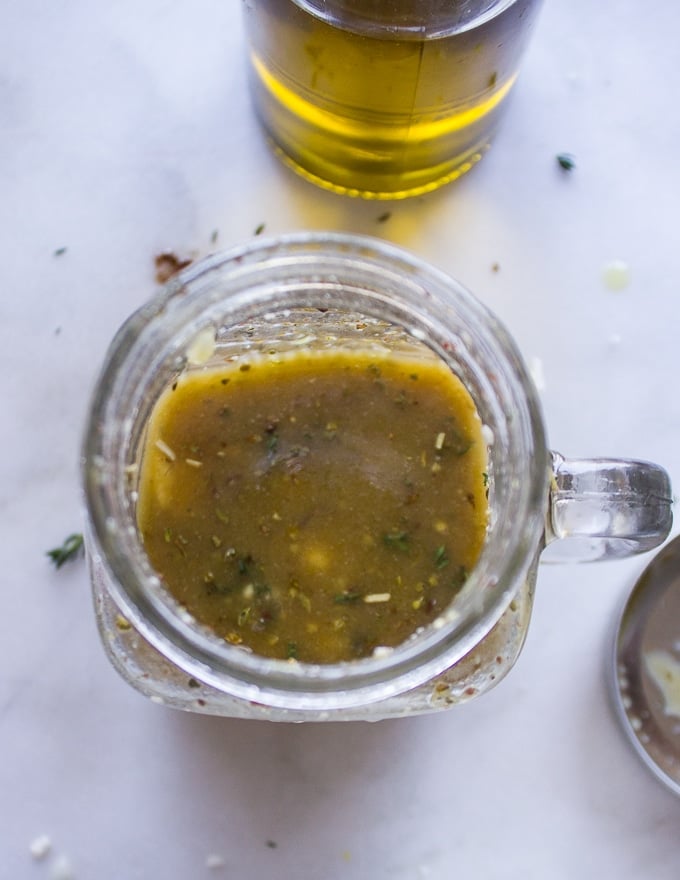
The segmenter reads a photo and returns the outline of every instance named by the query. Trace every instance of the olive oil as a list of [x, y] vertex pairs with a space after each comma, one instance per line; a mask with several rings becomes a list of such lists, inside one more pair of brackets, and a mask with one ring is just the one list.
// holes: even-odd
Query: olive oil
[[402, 0], [323, 2], [316, 0], [248, 0], [244, 15], [250, 44], [250, 78], [255, 110], [281, 157], [310, 180], [337, 191], [367, 197], [397, 198], [428, 191], [461, 175], [477, 162], [488, 146], [517, 75], [520, 61], [542, 0], [489, 0], [485, 3]]

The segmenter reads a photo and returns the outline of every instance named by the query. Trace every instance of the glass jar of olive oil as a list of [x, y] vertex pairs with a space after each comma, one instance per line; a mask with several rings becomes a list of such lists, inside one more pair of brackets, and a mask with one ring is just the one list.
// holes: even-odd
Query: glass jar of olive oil
[[94, 393], [84, 440], [83, 475], [89, 518], [86, 545], [102, 642], [114, 666], [129, 683], [156, 702], [205, 713], [274, 720], [375, 719], [443, 709], [483, 693], [504, 677], [521, 651], [530, 618], [538, 558], [544, 546], [585, 541], [588, 556], [623, 555], [655, 547], [669, 531], [671, 490], [664, 470], [651, 464], [613, 460], [569, 461], [548, 450], [536, 393], [513, 341], [494, 317], [456, 282], [403, 251], [372, 239], [334, 234], [300, 234], [246, 245], [187, 267], [123, 325], [109, 349]]
[[244, 0], [245, 25], [250, 48], [249, 73], [255, 111], [279, 155], [305, 178], [341, 193], [377, 198], [401, 198], [434, 189], [466, 172], [481, 158], [491, 142], [512, 89], [542, 0], [331, 0]]

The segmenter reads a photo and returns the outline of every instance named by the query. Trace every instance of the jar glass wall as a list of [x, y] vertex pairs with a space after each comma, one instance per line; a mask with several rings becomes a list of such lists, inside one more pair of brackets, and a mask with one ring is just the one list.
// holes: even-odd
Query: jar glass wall
[[[109, 657], [125, 679], [153, 699], [186, 709], [234, 716], [292, 720], [328, 718], [380, 718], [442, 708], [484, 692], [507, 673], [522, 647], [530, 614], [537, 559], [542, 546], [548, 495], [549, 458], [536, 395], [512, 340], [482, 304], [446, 276], [392, 246], [366, 238], [329, 234], [303, 234], [253, 244], [210, 258], [183, 271], [121, 328], [109, 351], [95, 391], [84, 445], [83, 470], [89, 517], [87, 544], [98, 622]], [[151, 409], [163, 390], [184, 370], [205, 369], [228, 358], [327, 348], [350, 350], [371, 349], [442, 359], [471, 392], [483, 424], [488, 456], [489, 524], [481, 557], [451, 607], [415, 637], [383, 655], [337, 664], [317, 665], [266, 659], [229, 644], [195, 621], [169, 594], [144, 552], [136, 522], [136, 496], [140, 452]]]

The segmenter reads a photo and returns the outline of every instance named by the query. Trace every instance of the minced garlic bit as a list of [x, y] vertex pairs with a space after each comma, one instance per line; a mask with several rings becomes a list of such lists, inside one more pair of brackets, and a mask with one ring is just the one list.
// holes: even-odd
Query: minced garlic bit
[[648, 673], [662, 694], [664, 701], [664, 715], [680, 717], [680, 663], [668, 651], [658, 650], [647, 652], [644, 656], [645, 665]]
[[484, 441], [487, 446], [492, 446], [495, 441], [495, 436], [493, 431], [489, 425], [483, 424], [482, 427], [482, 436]]
[[46, 857], [50, 851], [52, 846], [51, 840], [48, 835], [44, 834], [37, 837], [30, 843], [29, 850], [32, 857], [36, 860], [40, 860]]
[[194, 468], [200, 468], [203, 466], [203, 462], [200, 461], [196, 459], [186, 458], [185, 461], [186, 464]]
[[620, 291], [626, 288], [630, 282], [630, 270], [628, 265], [622, 260], [612, 260], [604, 265], [602, 271], [602, 276], [605, 286], [612, 291]]
[[190, 365], [197, 366], [201, 366], [207, 363], [214, 353], [216, 348], [215, 337], [215, 331], [213, 327], [207, 327], [202, 330], [196, 335], [187, 348], [186, 353], [187, 361]]
[[115, 621], [117, 629], [122, 632], [129, 631], [132, 627], [129, 621], [122, 615], [118, 614]]
[[176, 456], [174, 452], [162, 439], [158, 438], [155, 442], [156, 448], [171, 461], [176, 461]]
[[363, 601], [368, 604], [387, 602], [391, 600], [391, 593], [387, 592], [382, 593], [376, 593], [368, 594], [363, 597]]
[[437, 436], [435, 442], [435, 449], [439, 451], [443, 449], [444, 444], [446, 436], [444, 432], [440, 432]]

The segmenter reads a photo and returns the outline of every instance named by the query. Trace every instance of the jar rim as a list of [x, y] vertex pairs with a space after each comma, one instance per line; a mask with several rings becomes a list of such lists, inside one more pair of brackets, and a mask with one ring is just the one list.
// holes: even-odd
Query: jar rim
[[[534, 562], [542, 538], [547, 500], [549, 457], [537, 392], [514, 342], [497, 318], [459, 282], [403, 249], [373, 237], [331, 232], [305, 232], [258, 239], [203, 259], [185, 268], [122, 325], [107, 353], [94, 390], [83, 442], [82, 479], [93, 545], [107, 571], [114, 600], [135, 628], [156, 648], [192, 676], [241, 698], [283, 708], [341, 708], [381, 700], [424, 683], [459, 660], [491, 629], [512, 600]], [[425, 632], [384, 654], [344, 663], [316, 665], [263, 658], [228, 644], [197, 624], [163, 590], [142, 549], [134, 519], [126, 505], [126, 442], [130, 443], [133, 417], [129, 410], [131, 389], [140, 394], [131, 377], [143, 362], [147, 371], [156, 368], [155, 353], [174, 339], [178, 351], [188, 338], [178, 340], [193, 318], [224, 306], [227, 296], [231, 314], [246, 314], [259, 304], [259, 315], [277, 303], [277, 286], [288, 281], [287, 297], [297, 282], [311, 297], [318, 282], [349, 286], [350, 278], [376, 286], [362, 305], [368, 314], [377, 308], [437, 352], [443, 359], [459, 357], [461, 352], [446, 352], [445, 323], [454, 310], [494, 357], [508, 396], [510, 441], [525, 446], [513, 477], [513, 517], [506, 517], [488, 537], [481, 556], [464, 587], [463, 607], [436, 629], [428, 627]], [[502, 537], [502, 559], [492, 555]]]

